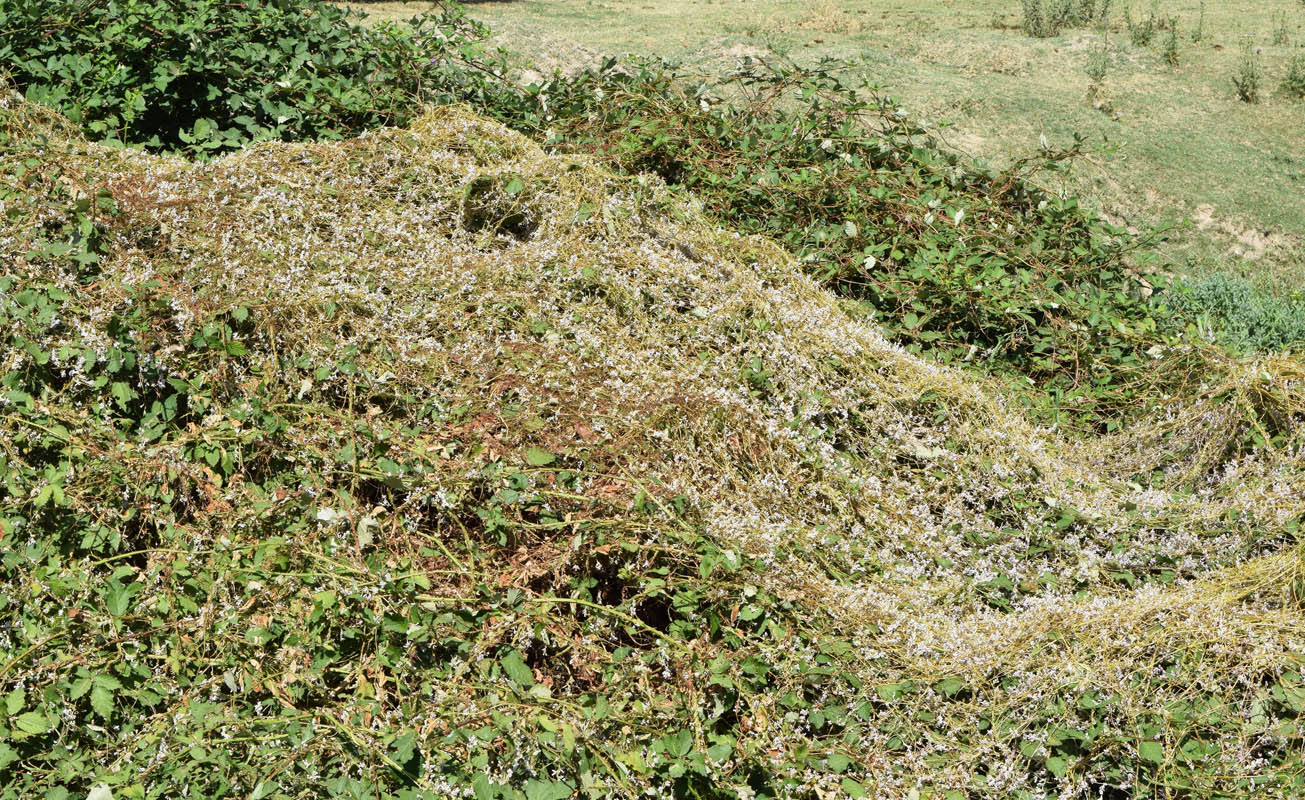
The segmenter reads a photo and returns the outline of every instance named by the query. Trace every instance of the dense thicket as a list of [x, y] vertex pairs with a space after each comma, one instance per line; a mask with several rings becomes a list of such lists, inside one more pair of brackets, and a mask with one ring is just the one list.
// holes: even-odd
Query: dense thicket
[[293, 0], [90, 0], [14, 0], [0, 6], [0, 61], [29, 99], [56, 107], [94, 136], [164, 150], [202, 154], [232, 150], [252, 141], [336, 138], [383, 124], [403, 124], [423, 104], [440, 104], [465, 99], [480, 77], [447, 68], [462, 41], [456, 37], [478, 30], [461, 16], [423, 17], [410, 25], [360, 25], [360, 14], [324, 2]]
[[[304, 797], [517, 800], [653, 795], [692, 798], [966, 797], [1301, 796], [1305, 681], [1300, 668], [1305, 370], [1289, 355], [1240, 363], [1209, 341], [1274, 350], [1305, 335], [1293, 314], [1229, 281], [1190, 285], [1147, 271], [1146, 243], [1035, 183], [1076, 154], [1049, 148], [1001, 173], [956, 158], [873, 88], [849, 83], [840, 65], [748, 64], [705, 85], [656, 62], [632, 61], [523, 88], [506, 79], [508, 61], [457, 8], [377, 28], [316, 0], [16, 0], [0, 6], [0, 58], [28, 99], [0, 98], [0, 798]], [[1119, 434], [1063, 438], [1033, 427], [990, 388], [892, 347], [879, 332], [921, 354], [1012, 382], [1037, 419]], [[151, 151], [95, 146], [82, 133]]]

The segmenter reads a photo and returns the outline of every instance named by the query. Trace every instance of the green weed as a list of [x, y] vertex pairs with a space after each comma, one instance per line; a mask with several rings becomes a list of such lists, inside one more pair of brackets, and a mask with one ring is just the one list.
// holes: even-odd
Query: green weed
[[1275, 14], [1273, 19], [1272, 44], [1276, 46], [1286, 45], [1290, 39], [1290, 31], [1286, 14]]
[[[260, 145], [203, 164], [88, 144], [49, 111], [6, 94], [0, 109], [0, 241], [8, 270], [0, 279], [0, 620], [0, 797], [444, 798], [807, 798], [986, 794], [998, 769], [1010, 797], [1081, 797], [1084, 784], [1142, 796], [1157, 784], [1190, 786], [1193, 796], [1299, 797], [1302, 755], [1292, 746], [1247, 750], [1271, 735], [1292, 742], [1305, 710], [1297, 644], [1305, 565], [1298, 543], [1305, 367], [1287, 356], [1239, 363], [1197, 343], [1156, 354], [1153, 369], [1198, 377], [1166, 401], [1166, 412], [1111, 437], [1065, 437], [1029, 423], [990, 383], [903, 353], [859, 307], [822, 288], [773, 242], [721, 228], [688, 196], [651, 177], [619, 176], [576, 154], [547, 154], [524, 137], [458, 107], [430, 111], [411, 125], [338, 142]], [[494, 209], [535, 221], [529, 232], [493, 224]]]
[[1046, 38], [1059, 35], [1064, 27], [1072, 21], [1076, 14], [1074, 0], [1021, 0], [1023, 30], [1029, 35], [1038, 38]]
[[1097, 23], [1104, 25], [1108, 17], [1111, 0], [1021, 0], [1022, 22], [1023, 29], [1028, 35], [1038, 38], [1046, 38], [1059, 35], [1063, 29], [1070, 26]]
[[1131, 6], [1125, 7], [1125, 22], [1132, 44], [1142, 47], [1149, 46], [1155, 35], [1163, 26], [1163, 21], [1158, 15], [1158, 3], [1153, 3], [1149, 12], [1144, 19], [1134, 20], [1132, 15]]
[[1290, 97], [1298, 99], [1305, 99], [1305, 54], [1298, 53], [1293, 55], [1288, 64], [1286, 73], [1280, 86], [1280, 90]]
[[1180, 56], [1178, 38], [1178, 22], [1177, 18], [1170, 18], [1167, 25], [1168, 31], [1163, 49], [1162, 56], [1166, 64], [1171, 68], [1178, 68], [1180, 61]]
[[[1050, 145], [1001, 171], [952, 155], [890, 98], [847, 78], [846, 65], [750, 64], [719, 82], [696, 82], [657, 61], [629, 62], [522, 90], [507, 83], [480, 30], [449, 8], [421, 66], [402, 31], [395, 69], [424, 81], [373, 116], [333, 119], [316, 101], [353, 81], [287, 95], [308, 121], [274, 135], [336, 137], [395, 117], [412, 123], [341, 141], [247, 146], [199, 126], [212, 109], [158, 95], [176, 115], [145, 141], [162, 156], [88, 144], [66, 118], [6, 91], [0, 99], [0, 682], [0, 800], [66, 796], [558, 800], [569, 797], [765, 798], [1085, 795], [1300, 796], [1305, 679], [1299, 670], [1304, 367], [1288, 355], [1239, 361], [1200, 341], [1203, 326], [1270, 347], [1293, 341], [1298, 313], [1226, 287], [1181, 287], [1145, 272], [1147, 243], [1034, 182], [1081, 152]], [[46, 56], [25, 89], [49, 97], [70, 63], [122, 44], [56, 16], [56, 50], [25, 28], [12, 36]], [[210, 33], [232, 48], [234, 97], [258, 96], [267, 71], [240, 60], [238, 31], [211, 17], [184, 32], [211, 68]], [[274, 45], [322, 69], [369, 56], [316, 30], [303, 42]], [[109, 133], [91, 85], [59, 99], [97, 139]], [[138, 110], [161, 63], [123, 77], [109, 108]], [[285, 33], [281, 5], [245, 3], [221, 8]], [[1004, 396], [963, 368], [1027, 387]], [[1029, 424], [1017, 403], [1071, 435]], [[420, 111], [419, 98], [471, 104]]]
[[1238, 61], [1232, 80], [1238, 99], [1247, 103], [1258, 103], [1260, 96], [1260, 86], [1263, 76], [1263, 69], [1260, 59], [1259, 49], [1254, 46], [1253, 42], [1248, 41], [1243, 44], [1241, 55]]

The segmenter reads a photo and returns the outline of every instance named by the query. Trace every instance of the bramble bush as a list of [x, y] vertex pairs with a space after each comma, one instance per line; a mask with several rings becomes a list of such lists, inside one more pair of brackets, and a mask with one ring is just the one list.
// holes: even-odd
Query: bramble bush
[[421, 105], [471, 100], [488, 85], [476, 72], [453, 67], [458, 49], [485, 32], [462, 14], [424, 15], [407, 24], [360, 25], [362, 13], [322, 2], [294, 0], [94, 0], [14, 0], [0, 6], [0, 61], [29, 99], [58, 109], [95, 137], [199, 155], [228, 151], [258, 140], [335, 139], [386, 124], [403, 125]]

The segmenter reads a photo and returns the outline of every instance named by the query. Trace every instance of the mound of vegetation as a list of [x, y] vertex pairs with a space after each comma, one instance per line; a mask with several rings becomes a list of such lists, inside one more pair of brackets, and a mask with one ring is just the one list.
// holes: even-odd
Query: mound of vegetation
[[[479, 46], [485, 32], [456, 11], [369, 30], [327, 4], [284, 0], [8, 3], [0, 11], [0, 51], [24, 95], [0, 99], [0, 673], [0, 797], [525, 798], [671, 796], [676, 798], [1300, 796], [1302, 786], [1302, 655], [1305, 369], [1289, 355], [1236, 360], [1199, 340], [1209, 318], [1245, 349], [1276, 349], [1301, 333], [1286, 306], [1258, 303], [1233, 284], [1185, 287], [1142, 272], [1141, 242], [1028, 180], [1074, 154], [1049, 150], [1000, 175], [949, 156], [887, 100], [842, 83], [836, 64], [810, 70], [750, 65], [716, 85], [691, 85], [662, 65], [639, 62], [520, 90]], [[1114, 434], [1066, 439], [1025, 422], [1025, 403], [1036, 415]], [[973, 369], [1033, 386], [999, 397]]]
[[92, 134], [203, 157], [265, 139], [337, 138], [382, 124], [406, 124], [424, 105], [463, 102], [560, 152], [601, 154], [609, 167], [628, 174], [652, 173], [696, 196], [715, 219], [741, 232], [771, 236], [797, 255], [811, 274], [876, 317], [896, 341], [941, 363], [962, 363], [1003, 379], [1040, 420], [1089, 431], [1112, 430], [1153, 410], [1164, 398], [1199, 390], [1188, 381], [1218, 361], [1201, 354], [1204, 335], [1271, 351], [1296, 343], [1300, 327], [1280, 326], [1248, 339], [1237, 311], [1146, 268], [1146, 237], [1133, 237], [1067, 199], [1038, 190], [1030, 178], [1077, 156], [1077, 150], [1046, 150], [1000, 174], [952, 156], [886, 98], [844, 81], [840, 65], [831, 62], [812, 69], [752, 63], [712, 84], [691, 82], [662, 63], [634, 62], [522, 89], [505, 80], [505, 54], [485, 51], [486, 30], [451, 6], [403, 25], [362, 26], [350, 13], [314, 0], [185, 0], [181, 3], [61, 2], [13, 3], [0, 13], [0, 51], [28, 99], [57, 107]]
[[0, 695], [0, 796], [526, 798], [669, 796], [673, 798], [1300, 796], [1305, 559], [1299, 544], [1305, 369], [1290, 357], [1212, 364], [1209, 381], [1159, 421], [1089, 443], [1040, 431], [971, 378], [908, 353], [770, 242], [716, 227], [691, 200], [652, 177], [617, 177], [590, 159], [547, 154], [522, 136], [456, 107], [343, 142], [261, 144], [204, 164], [88, 143], [48, 109], [7, 94], [0, 106], [3, 385], [0, 389]]

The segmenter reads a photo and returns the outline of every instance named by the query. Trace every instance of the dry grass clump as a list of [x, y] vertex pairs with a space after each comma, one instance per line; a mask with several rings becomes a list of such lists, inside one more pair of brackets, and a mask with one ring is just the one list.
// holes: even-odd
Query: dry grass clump
[[860, 31], [863, 27], [861, 21], [846, 11], [843, 7], [833, 0], [821, 0], [823, 1], [811, 7], [797, 24], [798, 29], [828, 33], [852, 33]]
[[[32, 414], [87, 456], [65, 480], [67, 513], [99, 517], [137, 552], [143, 612], [168, 619], [175, 676], [132, 729], [84, 736], [91, 760], [137, 751], [158, 759], [190, 731], [183, 711], [199, 696], [224, 713], [223, 737], [287, 736], [280, 748], [316, 768], [285, 767], [283, 786], [311, 786], [314, 770], [365, 772], [359, 752], [394, 766], [392, 729], [410, 732], [425, 761], [397, 763], [415, 788], [472, 797], [457, 763], [504, 785], [570, 780], [595, 796], [684, 791], [659, 737], [687, 729], [695, 752], [730, 741], [702, 764], [702, 787], [799, 797], [958, 791], [980, 796], [1126, 797], [1134, 786], [1195, 796], [1299, 791], [1302, 625], [1302, 364], [1289, 357], [1220, 366], [1221, 381], [1150, 425], [1090, 443], [1035, 429], [986, 385], [903, 352], [766, 242], [718, 230], [654, 179], [615, 177], [582, 159], [549, 156], [525, 139], [457, 107], [432, 110], [412, 127], [322, 144], [262, 144], [203, 166], [84, 144], [30, 105], [10, 99], [2, 113], [11, 152], [113, 195], [122, 215], [105, 222], [109, 251], [89, 279], [58, 260], [25, 257], [56, 207], [5, 205], [0, 245], [18, 287], [59, 286], [73, 296], [38, 341], [62, 387], [32, 401], [0, 400], [6, 458], [36, 464]], [[157, 438], [116, 428], [92, 363], [112, 358], [125, 319], [137, 319], [141, 394], [150, 375], [194, 387], [185, 420]], [[31, 612], [88, 620], [67, 636], [68, 659], [24, 661], [7, 679], [52, 688], [75, 663], [110, 669], [97, 637], [123, 623], [92, 602], [117, 558], [75, 554], [65, 563], [88, 587], [61, 595], [42, 587]], [[251, 553], [192, 600], [163, 577], [244, 548]], [[52, 524], [26, 495], [0, 499], [14, 541], [38, 542]], [[322, 668], [310, 647], [363, 615], [394, 626], [331, 646], [354, 653]], [[291, 716], [333, 732], [323, 743], [288, 733]], [[10, 350], [5, 370], [33, 375], [31, 351]], [[33, 576], [15, 567], [2, 591], [16, 594]], [[240, 569], [273, 570], [251, 589]], [[611, 704], [610, 716], [590, 714], [595, 693]], [[507, 667], [512, 653], [525, 654], [526, 677]], [[8, 632], [3, 660], [24, 643]], [[708, 549], [727, 572], [701, 566]]]

